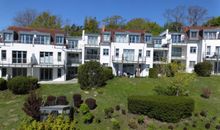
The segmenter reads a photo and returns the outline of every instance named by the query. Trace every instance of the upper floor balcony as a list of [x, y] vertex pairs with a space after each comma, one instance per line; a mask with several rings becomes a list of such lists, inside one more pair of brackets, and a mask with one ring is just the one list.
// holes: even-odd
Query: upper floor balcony
[[178, 60], [186, 60], [186, 54], [185, 54], [182, 52], [172, 52], [171, 59]]
[[204, 53], [203, 54], [205, 59], [208, 60], [215, 60], [213, 61], [218, 60], [220, 59], [220, 53], [214, 52], [206, 52]]
[[100, 60], [100, 54], [85, 54], [85, 60]]
[[125, 56], [123, 55], [121, 56], [112, 56], [112, 61], [115, 63], [139, 63], [141, 64], [144, 63], [142, 64], [146, 63], [146, 57], [142, 56], [143, 57], [139, 57], [138, 55]]

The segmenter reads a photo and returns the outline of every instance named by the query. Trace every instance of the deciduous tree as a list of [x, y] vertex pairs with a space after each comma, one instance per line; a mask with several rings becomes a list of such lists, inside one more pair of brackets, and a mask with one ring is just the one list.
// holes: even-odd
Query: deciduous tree
[[32, 9], [25, 9], [25, 10], [18, 12], [13, 19], [14, 24], [17, 26], [28, 26], [32, 24], [32, 23], [36, 18], [38, 14], [36, 10]]

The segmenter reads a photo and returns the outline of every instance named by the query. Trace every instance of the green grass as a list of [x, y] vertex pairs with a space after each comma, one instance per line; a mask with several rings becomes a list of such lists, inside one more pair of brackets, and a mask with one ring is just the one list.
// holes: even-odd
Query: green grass
[[[54, 95], [56, 96], [63, 95], [67, 96], [68, 100], [72, 105], [72, 95], [75, 93], [81, 93], [83, 98], [92, 97], [96, 99], [98, 107], [94, 110], [92, 112], [95, 116], [100, 118], [102, 122], [99, 124], [95, 123], [95, 122], [89, 125], [83, 124], [81, 120], [79, 120], [78, 127], [83, 130], [107, 130], [112, 128], [112, 124], [110, 119], [104, 119], [104, 113], [103, 109], [107, 107], [111, 107], [115, 108], [116, 105], [120, 105], [122, 109], [127, 109], [127, 97], [130, 95], [151, 95], [155, 94], [153, 90], [154, 86], [159, 85], [166, 85], [165, 81], [161, 79], [137, 78], [115, 78], [107, 83], [105, 87], [97, 89], [91, 90], [88, 94], [81, 90], [78, 84], [56, 85], [42, 85], [40, 89], [38, 89], [39, 93], [43, 96], [44, 100], [48, 95]], [[202, 110], [208, 110], [208, 117], [206, 118], [199, 117], [197, 118], [193, 116], [192, 118], [184, 120], [176, 124], [171, 124], [175, 126], [175, 130], [178, 129], [182, 130], [184, 125], [185, 124], [189, 124], [187, 128], [191, 130], [204, 129], [204, 124], [210, 120], [214, 116], [220, 117], [220, 77], [210, 77], [206, 78], [197, 78], [191, 85], [188, 89], [190, 90], [190, 97], [194, 98], [196, 104], [195, 109], [195, 113], [198, 113]], [[26, 116], [22, 109], [23, 104], [25, 99], [27, 95], [13, 95], [9, 90], [0, 92], [0, 129], [9, 130], [13, 129], [18, 127], [21, 122]], [[119, 112], [115, 112], [113, 117], [120, 121], [121, 129], [129, 129], [127, 124], [128, 124], [129, 119], [138, 117], [135, 115], [129, 114], [123, 115]], [[148, 119], [148, 124], [154, 124], [157, 128], [166, 129], [170, 124], [159, 122], [152, 119]], [[212, 90], [212, 94], [209, 99], [205, 99], [200, 96], [202, 88], [208, 87]], [[192, 123], [195, 119], [197, 121], [196, 126], [198, 127], [194, 128], [192, 127]], [[144, 129], [146, 130], [146, 126], [141, 125], [143, 126], [139, 126], [139, 129]], [[212, 125], [211, 129], [215, 129], [213, 124], [217, 124], [219, 122], [215, 121]], [[103, 94], [100, 94], [97, 92], [102, 90]], [[219, 120], [220, 118], [216, 119]]]

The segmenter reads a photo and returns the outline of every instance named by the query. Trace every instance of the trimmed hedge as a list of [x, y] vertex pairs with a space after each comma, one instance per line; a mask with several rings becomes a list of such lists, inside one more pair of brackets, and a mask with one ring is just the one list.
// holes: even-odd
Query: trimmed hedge
[[0, 79], [0, 90], [6, 90], [7, 88], [7, 81], [5, 79], [1, 78]]
[[209, 77], [211, 75], [212, 69], [213, 67], [211, 63], [207, 61], [202, 62], [198, 63], [194, 66], [194, 70], [195, 72], [198, 76]]
[[150, 68], [149, 71], [149, 78], [158, 78], [158, 70], [155, 68]]
[[112, 67], [103, 67], [103, 72], [105, 76], [105, 79], [106, 81], [114, 78], [114, 76], [112, 72]]
[[132, 96], [128, 97], [128, 108], [129, 112], [136, 114], [143, 114], [149, 116], [150, 118], [154, 118], [161, 121], [170, 122], [177, 122], [181, 119], [183, 118], [190, 117], [191, 116], [193, 111], [194, 111], [194, 100], [188, 97], [184, 97], [180, 96], [179, 97], [175, 96]]

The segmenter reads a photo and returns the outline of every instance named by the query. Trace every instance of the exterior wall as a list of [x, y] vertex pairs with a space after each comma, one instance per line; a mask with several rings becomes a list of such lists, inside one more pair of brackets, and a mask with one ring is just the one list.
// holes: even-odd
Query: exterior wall
[[[186, 66], [186, 72], [190, 73], [193, 72], [194, 68], [195, 67], [190, 67], [189, 64], [190, 66], [190, 61], [195, 61], [195, 64], [197, 64], [198, 60], [198, 43], [188, 43], [187, 46], [187, 51]], [[196, 53], [190, 53], [190, 47], [196, 47]]]

